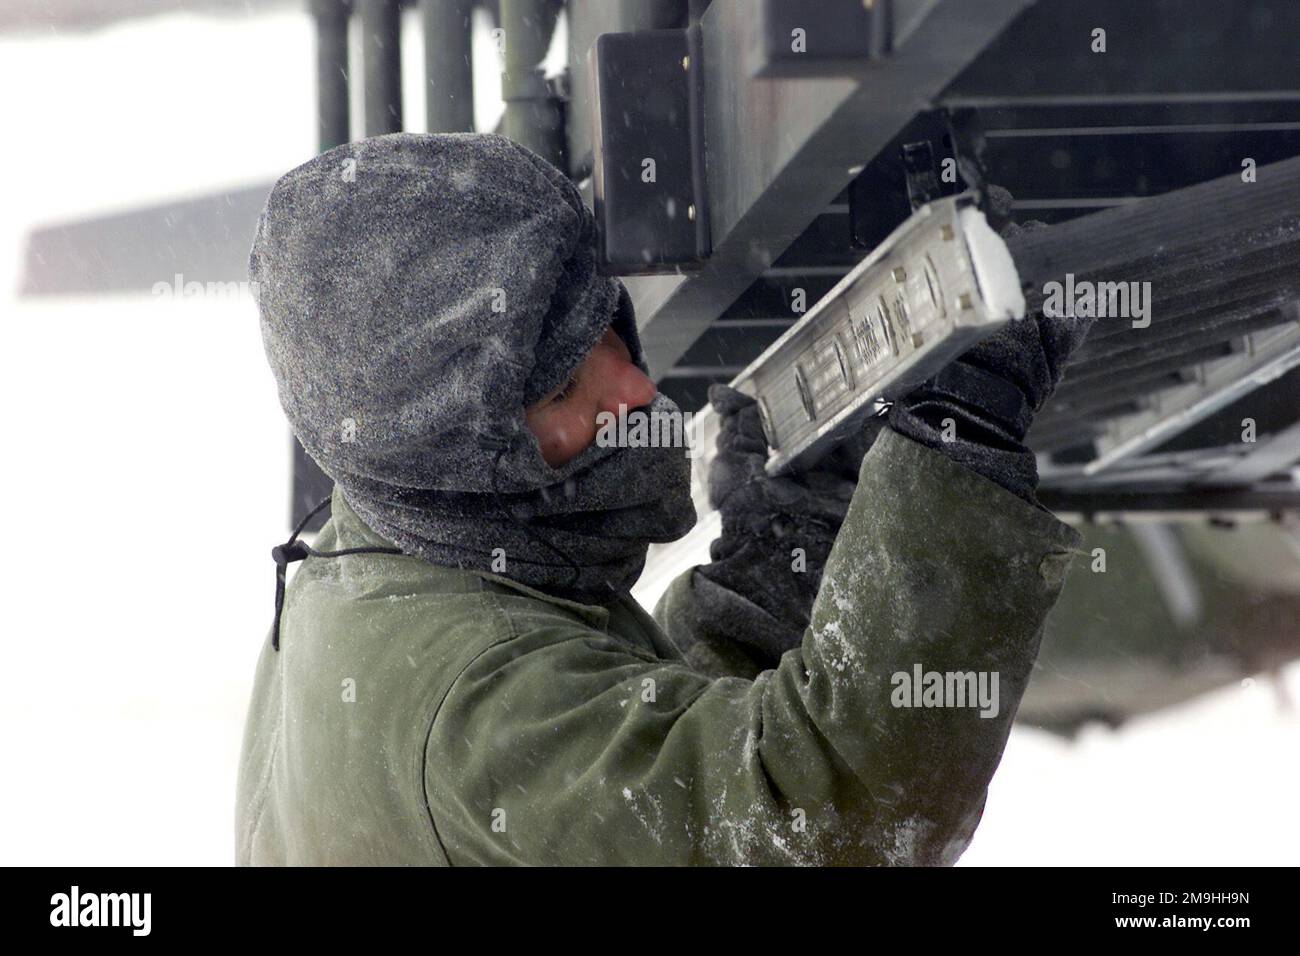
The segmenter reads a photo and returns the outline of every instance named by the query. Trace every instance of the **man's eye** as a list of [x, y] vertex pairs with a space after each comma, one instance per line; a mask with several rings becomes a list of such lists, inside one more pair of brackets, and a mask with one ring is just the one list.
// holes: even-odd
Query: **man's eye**
[[570, 379], [562, 389], [552, 397], [551, 403], [555, 403], [564, 401], [571, 395], [577, 384], [576, 377]]

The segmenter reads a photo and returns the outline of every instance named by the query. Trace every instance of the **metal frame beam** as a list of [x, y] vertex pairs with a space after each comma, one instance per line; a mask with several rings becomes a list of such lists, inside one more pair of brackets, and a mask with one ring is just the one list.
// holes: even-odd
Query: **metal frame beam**
[[351, 13], [351, 0], [312, 0], [310, 8], [314, 22], [316, 40], [318, 145], [321, 152], [350, 141], [349, 21]]
[[420, 0], [421, 21], [424, 40], [424, 59], [427, 132], [474, 132], [472, 55], [472, 22], [473, 0]]
[[1293, 484], [1235, 489], [1224, 488], [1157, 490], [1142, 488], [1093, 490], [1039, 489], [1036, 496], [1041, 504], [1066, 520], [1077, 517], [1084, 520], [1104, 521], [1135, 517], [1144, 514], [1157, 516], [1162, 520], [1203, 519], [1207, 516], [1228, 518], [1272, 515], [1300, 511], [1300, 488]]
[[399, 0], [358, 0], [363, 41], [362, 56], [364, 107], [364, 135], [368, 137], [397, 132], [403, 129], [403, 114], [401, 84], [401, 5]]
[[663, 374], [736, 297], [777, 258], [914, 115], [922, 110], [1009, 25], [1033, 0], [896, 0], [894, 8], [894, 54], [879, 61], [860, 78], [808, 80], [751, 80], [745, 71], [754, 30], [753, 0], [714, 0], [700, 21], [704, 40], [704, 117], [709, 205], [713, 236], [713, 254], [700, 271], [690, 274], [625, 278], [632, 297], [652, 374]]
[[1290, 468], [1300, 466], [1300, 421], [1260, 443], [1260, 447], [1243, 456], [1231, 466], [1196, 480], [1197, 485], [1234, 486], [1247, 486], [1255, 484]]

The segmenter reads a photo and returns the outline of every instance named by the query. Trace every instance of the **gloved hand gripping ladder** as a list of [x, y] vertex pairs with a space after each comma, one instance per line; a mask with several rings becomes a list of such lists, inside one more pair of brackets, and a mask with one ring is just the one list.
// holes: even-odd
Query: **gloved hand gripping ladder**
[[[918, 210], [848, 274], [801, 319], [732, 381], [733, 387], [757, 399], [765, 435], [772, 450], [768, 472], [774, 475], [817, 459], [863, 423], [880, 406], [937, 374], [977, 341], [1025, 315], [1025, 300], [1011, 253], [977, 206], [973, 192], [930, 202]], [[717, 417], [707, 408], [695, 418], [695, 438], [707, 458], [713, 449], [718, 427]], [[708, 511], [707, 466], [695, 469], [695, 499], [700, 512]]]

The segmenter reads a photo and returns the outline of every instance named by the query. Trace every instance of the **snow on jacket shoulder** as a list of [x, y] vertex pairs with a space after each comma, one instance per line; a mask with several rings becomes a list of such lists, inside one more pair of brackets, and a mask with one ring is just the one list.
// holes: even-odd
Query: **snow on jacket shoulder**
[[[720, 667], [704, 668], [691, 600], [691, 574], [680, 577], [660, 605], [661, 627], [628, 596], [603, 608], [556, 599], [501, 577], [435, 566], [403, 554], [308, 558], [288, 585], [279, 652], [263, 647], [245, 731], [237, 800], [237, 863], [252, 864], [948, 864], [970, 841], [1038, 648], [1043, 625], [1080, 538], [1075, 530], [942, 456], [886, 429], [863, 461], [858, 488], [829, 560], [804, 643], [758, 676], [718, 676]], [[336, 490], [332, 517], [315, 543], [320, 550], [387, 543], [363, 525]], [[913, 677], [966, 674], [939, 687], [912, 688]], [[971, 691], [956, 707], [952, 689]]]

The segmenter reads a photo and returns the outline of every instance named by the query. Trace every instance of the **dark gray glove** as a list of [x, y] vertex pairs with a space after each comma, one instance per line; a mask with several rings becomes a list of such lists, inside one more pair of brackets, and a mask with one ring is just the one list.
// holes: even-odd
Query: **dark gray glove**
[[[1023, 443], [1034, 414], [1042, 408], [1057, 386], [1068, 358], [1082, 343], [1095, 319], [1082, 317], [1045, 317], [1039, 312], [1011, 322], [1007, 327], [972, 348], [930, 380], [893, 404], [888, 425], [907, 437], [936, 450], [998, 484], [1034, 505], [1034, 492], [1038, 479], [1035, 456]], [[1025, 227], [1007, 226], [1002, 235], [1007, 239], [1022, 229], [1041, 227], [1042, 223], [1028, 223]], [[944, 418], [953, 420], [952, 440], [944, 441]]]
[[760, 667], [774, 666], [781, 654], [801, 641], [828, 557], [852, 498], [863, 456], [883, 423], [879, 421], [809, 468], [773, 478], [764, 471], [769, 452], [754, 399], [723, 384], [710, 387], [709, 400], [721, 419], [716, 455], [709, 474], [710, 503], [721, 511], [722, 533], [711, 545], [712, 563], [699, 567], [694, 591], [701, 615], [712, 632], [741, 647]]

